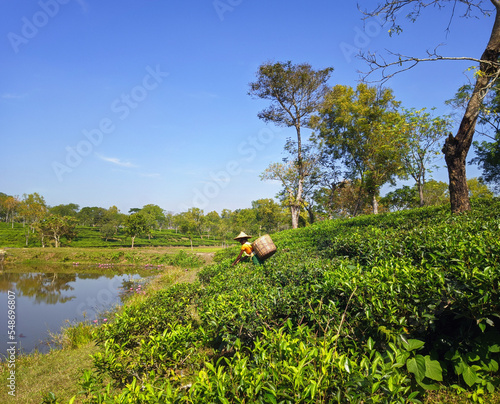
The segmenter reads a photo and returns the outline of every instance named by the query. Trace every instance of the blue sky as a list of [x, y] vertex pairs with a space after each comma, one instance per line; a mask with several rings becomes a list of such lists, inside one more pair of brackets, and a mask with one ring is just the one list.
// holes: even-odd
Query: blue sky
[[[117, 207], [123, 212], [152, 203], [177, 213], [195, 205], [207, 212], [250, 207], [253, 200], [274, 197], [280, 188], [280, 184], [260, 181], [259, 176], [270, 163], [282, 160], [286, 138], [295, 136], [295, 130], [266, 124], [257, 118], [257, 113], [268, 104], [246, 95], [260, 64], [269, 61], [308, 62], [316, 69], [334, 67], [329, 84], [358, 85], [359, 71], [368, 67], [353, 55], [356, 50], [382, 52], [387, 49], [409, 55], [422, 56], [440, 43], [443, 55], [480, 57], [489, 37], [494, 18], [454, 19], [446, 32], [452, 9], [431, 9], [413, 24], [403, 20], [404, 33], [392, 38], [376, 19], [368, 20], [365, 27], [355, 2], [276, 0], [272, 1], [246, 0], [143, 1], [49, 0], [14, 2], [0, 1], [0, 75], [0, 135], [2, 155], [0, 162], [0, 191], [14, 196], [37, 192], [44, 196], [48, 205], [75, 203], [84, 206]], [[438, 115], [452, 112], [444, 104], [466, 80], [464, 73], [471, 62], [432, 62], [396, 76], [386, 84], [406, 108], [436, 107]], [[434, 179], [447, 181], [446, 169], [434, 173]], [[481, 174], [473, 167], [468, 167], [469, 178]], [[372, 2], [363, 0], [360, 6], [372, 6]]]

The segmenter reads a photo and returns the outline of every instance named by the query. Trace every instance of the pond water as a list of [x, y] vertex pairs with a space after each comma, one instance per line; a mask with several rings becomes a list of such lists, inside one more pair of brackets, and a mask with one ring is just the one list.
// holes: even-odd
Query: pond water
[[59, 333], [63, 326], [85, 320], [95, 323], [105, 322], [105, 312], [121, 304], [126, 295], [136, 291], [146, 278], [131, 268], [120, 272], [113, 268], [104, 268], [73, 266], [47, 266], [41, 267], [15, 265], [9, 268], [5, 264], [0, 272], [0, 361], [6, 357], [7, 349], [14, 347], [26, 354], [36, 349], [41, 352], [47, 352], [50, 348], [47, 342], [51, 333]]

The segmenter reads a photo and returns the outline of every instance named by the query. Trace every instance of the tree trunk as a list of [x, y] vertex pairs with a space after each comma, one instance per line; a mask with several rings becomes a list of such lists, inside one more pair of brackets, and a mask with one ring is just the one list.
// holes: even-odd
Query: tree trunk
[[309, 216], [309, 220], [310, 224], [313, 224], [315, 222], [315, 218], [314, 211], [311, 205], [310, 204], [306, 207]]
[[446, 148], [445, 158], [447, 166], [449, 178], [449, 186], [451, 209], [452, 213], [460, 213], [470, 210], [469, 192], [468, 190], [466, 172], [466, 159], [468, 148], [465, 151], [455, 137], [451, 133], [445, 143], [444, 151]]
[[130, 237], [132, 238], [131, 246], [132, 250], [134, 248], [134, 244], [135, 236]]
[[300, 211], [300, 206], [302, 202], [302, 198], [304, 178], [304, 170], [302, 154], [301, 141], [300, 121], [296, 122], [297, 142], [297, 152], [298, 186], [296, 195], [294, 199], [295, 199], [293, 206], [290, 206], [292, 218], [292, 228], [294, 229], [298, 228], [299, 219]]
[[456, 136], [449, 135], [442, 150], [445, 155], [445, 160], [447, 165], [449, 177], [449, 186], [451, 209], [452, 213], [460, 213], [470, 210], [470, 204], [467, 184], [466, 171], [466, 157], [472, 142], [473, 137], [477, 120], [483, 100], [489, 89], [490, 82], [499, 71], [498, 60], [500, 53], [500, 22], [499, 3], [492, 0], [492, 4], [497, 8], [494, 25], [492, 31], [488, 44], [481, 58], [480, 69], [477, 75], [475, 86]]
[[290, 205], [291, 214], [292, 220], [292, 229], [298, 229], [300, 211], [300, 207], [296, 205]]
[[372, 196], [372, 200], [373, 214], [378, 214], [378, 202], [376, 197], [376, 193], [373, 193]]
[[420, 199], [419, 206], [422, 207], [423, 207], [425, 203], [424, 199], [423, 190], [423, 185], [420, 181], [417, 183], [417, 187], [419, 195], [419, 201]]

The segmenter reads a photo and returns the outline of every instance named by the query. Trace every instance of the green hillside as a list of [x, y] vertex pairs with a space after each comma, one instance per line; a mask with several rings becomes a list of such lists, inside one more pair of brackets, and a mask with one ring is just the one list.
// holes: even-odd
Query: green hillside
[[128, 306], [110, 323], [100, 328], [97, 337], [101, 351], [94, 355], [94, 367], [81, 378], [87, 402], [155, 403], [159, 402], [218, 403], [379, 403], [433, 402], [460, 403], [472, 402], [499, 403], [500, 317], [500, 199], [489, 201], [474, 201], [472, 213], [450, 216], [449, 207], [425, 208], [395, 213], [324, 222], [302, 229], [286, 231], [272, 235], [279, 251], [262, 266], [248, 264], [230, 265], [237, 253], [237, 248], [227, 249], [217, 255], [218, 262], [202, 269], [196, 283], [176, 285]]

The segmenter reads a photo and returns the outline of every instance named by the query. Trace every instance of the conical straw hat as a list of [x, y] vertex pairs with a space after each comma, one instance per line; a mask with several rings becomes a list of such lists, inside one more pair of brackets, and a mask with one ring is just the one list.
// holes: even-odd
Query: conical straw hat
[[250, 238], [252, 237], [246, 234], [242, 231], [238, 236], [233, 239], [236, 240], [244, 238]]

